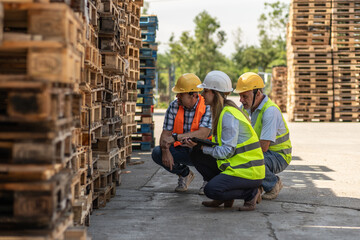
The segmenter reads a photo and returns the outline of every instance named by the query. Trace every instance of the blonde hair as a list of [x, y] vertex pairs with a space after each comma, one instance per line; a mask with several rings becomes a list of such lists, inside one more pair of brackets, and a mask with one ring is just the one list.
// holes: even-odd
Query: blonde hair
[[235, 108], [239, 110], [247, 119], [250, 123], [252, 123], [251, 122], [247, 115], [231, 100], [226, 99], [230, 92], [226, 93], [215, 91], [217, 90], [212, 90], [214, 94], [214, 97], [213, 101], [211, 105], [212, 117], [212, 135], [216, 136], [217, 134], [217, 127], [220, 115], [222, 111], [225, 106], [230, 106]]

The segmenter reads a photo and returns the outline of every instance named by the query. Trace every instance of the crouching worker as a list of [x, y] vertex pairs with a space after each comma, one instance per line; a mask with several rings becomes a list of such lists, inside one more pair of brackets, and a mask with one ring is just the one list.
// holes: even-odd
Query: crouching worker
[[279, 107], [266, 95], [263, 93], [262, 89], [264, 85], [262, 78], [257, 73], [248, 72], [240, 76], [237, 83], [237, 86], [234, 92], [240, 94], [240, 100], [247, 112], [250, 116], [252, 125], [259, 139], [264, 156], [266, 171], [266, 176], [262, 184], [263, 189], [266, 193], [262, 195], [262, 199], [270, 200], [275, 199], [278, 195], [283, 186], [282, 182], [279, 176], [275, 175], [286, 169], [286, 167], [290, 164], [292, 157], [292, 147], [289, 134], [289, 129]]
[[[152, 158], [154, 162], [161, 166], [171, 173], [178, 175], [178, 185], [174, 191], [181, 192], [187, 191], [189, 185], [194, 178], [194, 174], [189, 168], [192, 164], [190, 157], [191, 148], [182, 146], [181, 143], [182, 139], [189, 137], [195, 137], [205, 139], [210, 135], [211, 127], [211, 114], [210, 107], [205, 105], [204, 99], [198, 92], [203, 90], [197, 87], [201, 82], [197, 76], [191, 73], [187, 73], [182, 75], [177, 81], [176, 85], [172, 90], [176, 95], [177, 99], [171, 102], [166, 112], [163, 126], [163, 130], [160, 137], [160, 146], [154, 147], [152, 154]], [[202, 187], [199, 192], [201, 195]]]
[[261, 197], [259, 188], [265, 175], [265, 171], [263, 155], [258, 138], [248, 119], [242, 111], [238, 108], [234, 102], [226, 99], [227, 95], [233, 90], [231, 86], [231, 81], [227, 74], [220, 71], [213, 71], [208, 73], [204, 80], [204, 83], [197, 87], [205, 89], [202, 94], [205, 99], [205, 104], [211, 106], [213, 127], [212, 132], [212, 141], [219, 144], [218, 146], [212, 147], [202, 145], [201, 147], [189, 139], [185, 139], [186, 145], [193, 147], [191, 157], [194, 165], [204, 178], [208, 182], [204, 189], [205, 195], [214, 201], [205, 201], [201, 203], [207, 207], [217, 207], [224, 204], [224, 207], [232, 207], [234, 199], [244, 199], [244, 205], [239, 208], [240, 211], [250, 211], [255, 209], [257, 203], [261, 202]]

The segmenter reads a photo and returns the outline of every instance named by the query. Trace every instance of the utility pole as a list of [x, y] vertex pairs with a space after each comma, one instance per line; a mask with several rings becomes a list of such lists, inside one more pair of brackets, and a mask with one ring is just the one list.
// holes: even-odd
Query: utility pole
[[172, 63], [168, 70], [169, 74], [169, 102], [171, 102], [173, 98], [172, 89], [173, 86], [175, 81], [175, 67]]

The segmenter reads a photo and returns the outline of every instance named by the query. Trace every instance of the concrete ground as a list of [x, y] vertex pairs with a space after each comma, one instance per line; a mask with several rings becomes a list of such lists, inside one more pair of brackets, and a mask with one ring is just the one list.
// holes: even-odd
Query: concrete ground
[[[196, 193], [203, 182], [198, 172], [188, 191], [182, 194], [173, 192], [177, 182], [177, 177], [167, 172], [151, 161], [151, 152], [135, 152], [132, 157], [132, 162], [141, 164], [128, 166], [122, 175], [122, 184], [117, 189], [116, 196], [103, 208], [93, 212], [88, 230], [93, 239], [157, 239], [274, 239], [325, 239], [360, 239], [360, 123], [289, 123], [294, 156], [290, 166], [283, 172], [279, 174], [283, 182], [284, 186], [278, 198], [272, 201], [262, 201], [254, 212], [240, 212], [236, 209], [244, 203], [240, 200], [236, 200], [233, 208], [229, 209], [220, 208], [214, 209], [202, 207], [201, 202], [207, 198]], [[156, 125], [155, 134], [158, 142], [162, 126], [164, 110], [156, 110], [154, 116]]]

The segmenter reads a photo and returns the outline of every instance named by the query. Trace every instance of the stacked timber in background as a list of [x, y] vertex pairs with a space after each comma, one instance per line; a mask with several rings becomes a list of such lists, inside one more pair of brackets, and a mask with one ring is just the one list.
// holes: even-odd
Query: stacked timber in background
[[360, 72], [360, 23], [360, 0], [334, 0], [330, 1], [318, 0], [293, 0], [290, 9], [290, 18], [288, 29], [287, 55], [288, 59], [288, 116], [290, 121], [347, 121], [356, 122], [360, 121], [360, 94], [359, 90]]
[[323, 0], [312, 1], [300, 0], [293, 0], [290, 9], [290, 19], [288, 27], [287, 58], [288, 56], [288, 102], [287, 108], [288, 116], [290, 121], [330, 121], [332, 118], [333, 96], [333, 74], [332, 57], [330, 41], [331, 19], [331, 2]]
[[79, 86], [83, 79], [82, 75], [84, 60], [84, 31], [82, 18], [66, 5], [61, 3], [35, 3], [31, 1], [6, 1], [1, 7], [3, 11], [1, 15], [0, 74], [0, 167], [1, 174], [0, 181], [0, 239], [66, 239], [76, 236], [86, 238], [85, 229], [75, 230], [69, 229], [73, 224], [72, 206], [80, 196], [80, 186], [83, 182], [84, 171], [76, 146], [76, 130], [80, 125], [80, 99]]
[[360, 0], [332, 0], [333, 8], [332, 35], [331, 39], [333, 48], [334, 78], [334, 121], [360, 121]]
[[142, 2], [138, 2], [139, 5], [135, 4], [131, 2], [127, 3], [126, 0], [123, 4], [123, 8], [126, 9], [127, 38], [126, 45], [126, 65], [128, 69], [125, 73], [125, 99], [128, 100], [124, 103], [123, 130], [125, 153], [126, 160], [129, 162], [132, 151], [132, 133], [136, 132], [136, 126], [135, 117], [137, 94], [137, 82], [140, 76], [140, 63], [139, 52], [142, 45], [141, 39], [140, 22], [140, 4], [142, 7]]
[[0, 5], [0, 171], [5, 174], [0, 175], [0, 227], [9, 231], [0, 230], [0, 238], [13, 236], [17, 239], [26, 239], [33, 237], [40, 239], [86, 239], [86, 231], [69, 227], [75, 225], [89, 225], [92, 210], [103, 206], [115, 195], [116, 185], [120, 184], [120, 174], [131, 154], [131, 133], [135, 131], [136, 84], [140, 74], [139, 50], [141, 43], [139, 20], [142, 1], [118, 0], [81, 0], [77, 1], [57, 0], [32, 0], [10, 0]]
[[153, 111], [153, 89], [155, 86], [157, 51], [156, 35], [156, 31], [158, 28], [158, 20], [156, 15], [141, 15], [140, 20], [141, 34], [143, 46], [140, 50], [140, 80], [137, 85], [138, 93], [136, 116], [137, 127], [136, 132], [132, 137], [133, 141], [133, 150], [150, 151], [152, 146], [154, 148], [155, 141], [154, 134]]
[[287, 67], [285, 66], [274, 66], [272, 69], [271, 89], [271, 94], [270, 94], [272, 101], [278, 105], [282, 112], [286, 112], [287, 98]]

